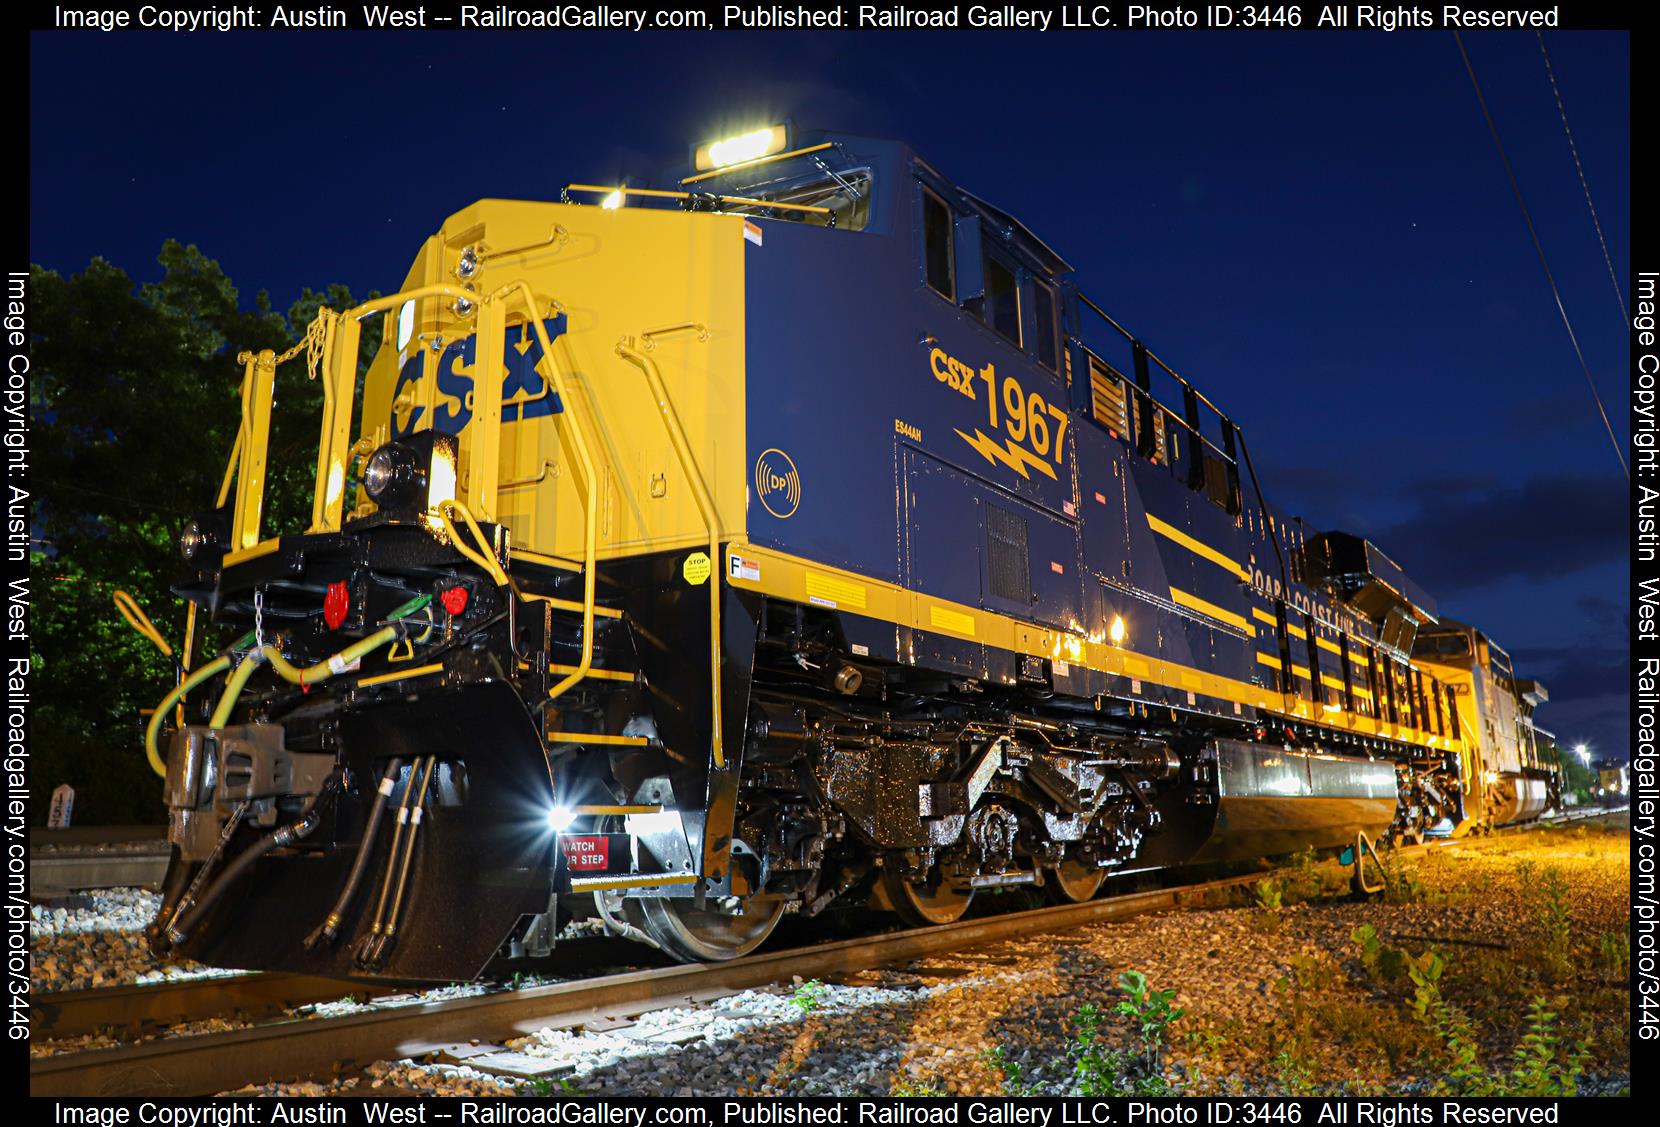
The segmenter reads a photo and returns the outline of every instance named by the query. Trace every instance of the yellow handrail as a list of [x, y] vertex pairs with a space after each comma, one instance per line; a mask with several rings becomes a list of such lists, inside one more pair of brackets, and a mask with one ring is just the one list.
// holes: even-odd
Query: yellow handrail
[[[566, 193], [574, 191], [609, 195], [615, 192], [621, 201], [630, 196], [689, 200], [694, 198], [692, 193], [678, 191], [583, 184], [568, 184], [565, 189]], [[742, 207], [760, 207], [827, 215], [832, 213], [832, 209], [826, 207], [727, 195], [719, 195], [719, 199], [724, 203]]]
[[653, 394], [684, 474], [692, 487], [694, 498], [708, 532], [708, 551], [711, 564], [709, 617], [710, 629], [711, 720], [712, 724], [711, 750], [716, 769], [724, 768], [720, 666], [721, 641], [720, 626], [720, 585], [723, 568], [720, 562], [718, 517], [712, 499], [656, 363], [646, 353], [653, 345], [653, 338], [669, 332], [696, 330], [700, 340], [708, 338], [707, 328], [699, 324], [685, 323], [668, 328], [639, 334], [645, 348], [636, 348], [634, 337], [622, 337], [616, 348], [617, 354], [641, 369]]

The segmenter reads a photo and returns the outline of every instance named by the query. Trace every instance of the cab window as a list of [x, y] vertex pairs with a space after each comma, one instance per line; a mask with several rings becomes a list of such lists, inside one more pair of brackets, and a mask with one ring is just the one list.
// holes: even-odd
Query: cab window
[[1034, 328], [1036, 349], [1039, 362], [1052, 371], [1058, 371], [1058, 354], [1054, 292], [1048, 284], [1034, 278]]
[[1021, 346], [1021, 323], [1018, 279], [1014, 269], [994, 255], [987, 254], [984, 263], [986, 292], [984, 302], [984, 320], [996, 331], [1017, 346]]
[[923, 189], [923, 215], [926, 281], [930, 288], [949, 300], [955, 301], [952, 212], [942, 199], [929, 190]]

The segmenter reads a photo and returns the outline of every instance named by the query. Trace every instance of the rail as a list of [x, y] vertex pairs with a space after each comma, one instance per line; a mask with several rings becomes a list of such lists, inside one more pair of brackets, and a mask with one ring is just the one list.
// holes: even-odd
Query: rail
[[620, 207], [631, 195], [651, 199], [669, 199], [683, 201], [696, 201], [700, 199], [712, 199], [723, 205], [793, 211], [807, 214], [832, 215], [834, 210], [826, 207], [747, 197], [716, 194], [711, 196], [680, 191], [583, 184], [568, 184], [564, 190], [566, 195], [572, 192], [602, 194], [608, 199], [614, 195]]

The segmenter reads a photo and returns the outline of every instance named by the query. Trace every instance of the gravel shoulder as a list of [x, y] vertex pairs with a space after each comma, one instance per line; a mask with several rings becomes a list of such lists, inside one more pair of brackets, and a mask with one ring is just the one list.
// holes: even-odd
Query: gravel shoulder
[[[1412, 1012], [1415, 987], [1401, 965], [1439, 955], [1438, 996], [1464, 1023], [1481, 1077], [1506, 1079], [1536, 998], [1550, 1010], [1556, 1068], [1583, 1041], [1586, 1055], [1576, 1074], [1580, 1094], [1629, 1092], [1629, 947], [1622, 967], [1618, 937], [1629, 935], [1629, 834], [1622, 825], [1536, 830], [1479, 850], [1436, 853], [1395, 866], [1395, 894], [1359, 903], [1348, 898], [1345, 872], [1309, 867], [1206, 908], [1153, 916], [936, 957], [912, 966], [738, 994], [700, 1006], [658, 1011], [609, 1029], [539, 1031], [503, 1046], [478, 1046], [479, 1056], [436, 1064], [384, 1060], [339, 1081], [243, 1088], [239, 1093], [312, 1095], [353, 1093], [690, 1095], [765, 1094], [879, 1095], [1077, 1093], [1105, 1084], [1192, 1094], [1422, 1094], [1477, 1082], [1453, 1073], [1448, 1042]], [[1178, 1011], [1153, 1055], [1120, 1005], [1129, 1000], [1119, 982], [1136, 971]], [[1385, 955], [1369, 960], [1352, 933], [1370, 925]], [[66, 919], [50, 940], [60, 945], [81, 934]]]

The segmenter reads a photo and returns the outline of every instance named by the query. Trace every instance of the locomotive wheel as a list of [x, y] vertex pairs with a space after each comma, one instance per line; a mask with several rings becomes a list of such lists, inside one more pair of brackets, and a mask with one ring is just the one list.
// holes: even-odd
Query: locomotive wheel
[[1056, 903], [1081, 903], [1093, 899], [1105, 880], [1105, 870], [1094, 866], [1085, 859], [1070, 855], [1057, 866], [1048, 871], [1045, 884], [1050, 900]]
[[633, 923], [658, 942], [665, 953], [682, 962], [716, 962], [734, 959], [752, 952], [769, 936], [783, 913], [784, 902], [780, 899], [760, 901], [746, 899], [738, 915], [694, 908], [691, 898], [653, 898], [630, 898], [624, 902], [625, 911]]
[[940, 925], [955, 922], [965, 914], [973, 897], [973, 889], [957, 890], [942, 881], [934, 886], [913, 883], [895, 869], [884, 869], [882, 875], [883, 889], [896, 914], [908, 925], [919, 927]]

